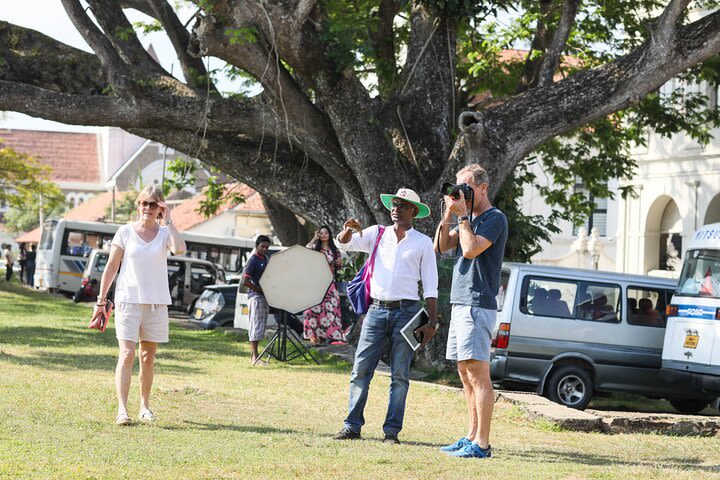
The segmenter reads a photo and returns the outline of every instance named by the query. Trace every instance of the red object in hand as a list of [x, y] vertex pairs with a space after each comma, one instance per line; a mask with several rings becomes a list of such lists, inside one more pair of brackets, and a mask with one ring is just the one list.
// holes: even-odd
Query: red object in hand
[[89, 324], [89, 328], [93, 329], [97, 329], [101, 332], [104, 332], [109, 322], [110, 316], [112, 312], [113, 308], [113, 302], [108, 300], [103, 307], [105, 308], [100, 308], [95, 311]]

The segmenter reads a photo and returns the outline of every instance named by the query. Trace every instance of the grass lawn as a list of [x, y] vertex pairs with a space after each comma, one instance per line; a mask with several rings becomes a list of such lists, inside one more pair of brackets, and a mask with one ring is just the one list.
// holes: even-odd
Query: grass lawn
[[[465, 413], [462, 395], [423, 384], [411, 385], [401, 446], [380, 443], [389, 379], [379, 375], [372, 384], [362, 441], [337, 442], [330, 438], [341, 426], [346, 412], [349, 365], [326, 360], [322, 366], [273, 364], [260, 368], [249, 367], [249, 346], [239, 336], [171, 327], [171, 342], [160, 349], [152, 405], [158, 419], [155, 425], [115, 426], [116, 402], [114, 396], [113, 371], [116, 360], [116, 345], [112, 328], [103, 334], [86, 329], [90, 308], [52, 295], [34, 292], [0, 280], [0, 478], [201, 478], [360, 478], [365, 479], [446, 478], [643, 478], [718, 478], [720, 474], [720, 442], [714, 438], [695, 438], [654, 435], [611, 435], [559, 431], [551, 425], [523, 420], [516, 407], [501, 403], [495, 407], [492, 441], [495, 457], [489, 460], [461, 460], [442, 455], [437, 448], [464, 433]], [[137, 377], [133, 378], [131, 417], [137, 416]]]

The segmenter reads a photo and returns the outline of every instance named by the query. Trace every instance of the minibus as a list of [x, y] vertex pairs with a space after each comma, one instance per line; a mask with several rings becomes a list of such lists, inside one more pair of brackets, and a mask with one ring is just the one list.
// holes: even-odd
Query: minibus
[[709, 393], [720, 394], [720, 222], [701, 227], [693, 236], [686, 251], [677, 288], [667, 309], [668, 323], [663, 344], [662, 369], [663, 377], [691, 389], [699, 388]]
[[[36, 260], [35, 286], [40, 289], [76, 293], [81, 286], [81, 280], [91, 252], [95, 249], [109, 251], [113, 236], [121, 225], [117, 224], [59, 219], [49, 219], [44, 222]], [[227, 236], [216, 236], [187, 232], [181, 232], [187, 246], [186, 257], [204, 260], [220, 266], [228, 273], [240, 272], [255, 245], [253, 239]]]

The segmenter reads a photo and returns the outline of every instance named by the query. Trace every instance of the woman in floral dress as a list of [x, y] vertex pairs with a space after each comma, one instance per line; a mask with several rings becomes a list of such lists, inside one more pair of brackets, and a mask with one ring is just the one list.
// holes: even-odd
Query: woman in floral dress
[[[341, 321], [340, 297], [334, 280], [321, 303], [309, 309], [304, 312], [304, 338], [309, 340], [313, 345], [320, 345], [326, 342], [343, 340]], [[334, 243], [331, 231], [328, 226], [324, 225], [315, 232], [315, 236], [307, 246], [325, 254], [333, 274], [342, 264], [341, 254]]]

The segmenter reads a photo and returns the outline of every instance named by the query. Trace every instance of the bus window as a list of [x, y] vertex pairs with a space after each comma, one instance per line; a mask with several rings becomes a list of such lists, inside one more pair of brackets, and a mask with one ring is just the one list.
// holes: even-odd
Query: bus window
[[40, 241], [39, 250], [51, 250], [53, 246], [56, 227], [57, 225], [57, 221], [49, 221], [44, 223], [43, 229]]
[[63, 243], [62, 253], [65, 255], [78, 256], [83, 257], [88, 256], [92, 249], [92, 248], [96, 248], [100, 237], [95, 233], [66, 230]]

